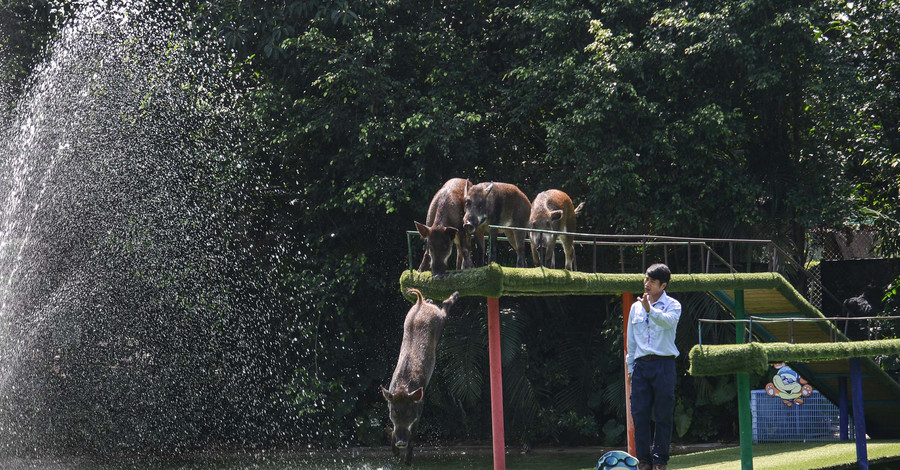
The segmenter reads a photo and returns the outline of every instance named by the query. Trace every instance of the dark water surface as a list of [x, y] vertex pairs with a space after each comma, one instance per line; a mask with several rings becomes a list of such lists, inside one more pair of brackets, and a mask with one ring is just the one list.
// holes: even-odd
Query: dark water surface
[[[363, 456], [353, 451], [311, 453], [304, 455], [264, 455], [229, 457], [211, 457], [207, 459], [178, 462], [128, 462], [98, 463], [85, 459], [10, 459], [0, 460], [0, 468], [7, 470], [45, 469], [50, 470], [294, 470], [398, 470], [403, 469], [434, 470], [440, 469], [493, 470], [493, 459], [489, 452], [449, 451], [432, 452], [427, 451], [415, 456], [413, 467], [406, 466], [391, 456], [386, 448], [384, 453], [376, 455], [367, 450]], [[507, 469], [517, 469], [578, 470], [595, 468], [599, 455], [575, 452], [542, 452], [523, 455], [511, 454], [506, 457]]]

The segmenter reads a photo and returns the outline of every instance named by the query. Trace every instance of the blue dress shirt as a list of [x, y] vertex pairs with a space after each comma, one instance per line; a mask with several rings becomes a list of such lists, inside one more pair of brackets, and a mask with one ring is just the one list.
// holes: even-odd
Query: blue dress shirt
[[679, 352], [675, 345], [675, 341], [677, 326], [681, 313], [681, 303], [668, 296], [664, 291], [658, 300], [651, 304], [651, 311], [646, 311], [640, 301], [635, 301], [631, 307], [627, 337], [627, 351], [626, 360], [629, 374], [633, 373], [634, 361], [638, 358], [651, 354], [663, 356], [678, 356]]

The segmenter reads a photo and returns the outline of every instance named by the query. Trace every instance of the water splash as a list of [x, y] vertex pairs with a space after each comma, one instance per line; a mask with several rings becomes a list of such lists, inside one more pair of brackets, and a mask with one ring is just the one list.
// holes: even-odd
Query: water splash
[[287, 353], [267, 354], [276, 346], [260, 344], [279, 325], [266, 315], [277, 301], [248, 241], [250, 227], [248, 163], [241, 158], [243, 116], [221, 44], [211, 35], [200, 36], [175, 8], [164, 9], [147, 1], [86, 3], [65, 25], [0, 132], [0, 256], [0, 448], [8, 453], [59, 451], [97, 452], [170, 450], [225, 441], [241, 441], [288, 432], [268, 423], [268, 414], [289, 415], [290, 404], [272, 402]]

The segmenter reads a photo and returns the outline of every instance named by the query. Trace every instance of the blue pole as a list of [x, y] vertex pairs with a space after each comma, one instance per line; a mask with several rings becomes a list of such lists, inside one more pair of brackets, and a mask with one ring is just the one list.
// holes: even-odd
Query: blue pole
[[869, 468], [867, 455], [866, 436], [861, 370], [859, 358], [849, 358], [851, 377], [851, 382], [853, 406], [853, 414], [855, 430], [858, 468], [861, 470], [868, 470]]
[[844, 375], [838, 378], [839, 391], [840, 429], [840, 441], [849, 441], [849, 436], [848, 402], [847, 389], [847, 379]]

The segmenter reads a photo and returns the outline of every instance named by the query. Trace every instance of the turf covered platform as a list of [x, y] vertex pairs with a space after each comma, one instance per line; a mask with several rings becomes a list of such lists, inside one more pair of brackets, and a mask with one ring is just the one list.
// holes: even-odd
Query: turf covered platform
[[[900, 340], [850, 342], [779, 273], [690, 274], [673, 274], [666, 292], [705, 292], [714, 297], [726, 311], [752, 317], [753, 343], [744, 345], [696, 345], [690, 353], [692, 375], [720, 375], [740, 373], [763, 373], [773, 362], [787, 362], [825, 396], [836, 403], [839, 396], [839, 380], [850, 375], [849, 358], [860, 356], [861, 360], [867, 429], [873, 437], [900, 438], [900, 385], [873, 361], [874, 356], [900, 353]], [[443, 300], [457, 290], [461, 296], [475, 296], [495, 298], [510, 296], [615, 295], [643, 292], [643, 274], [591, 273], [542, 268], [514, 268], [492, 264], [483, 267], [453, 272], [434, 278], [430, 272], [404, 271], [400, 277], [400, 293], [413, 302], [415, 297], [406, 293], [407, 288], [418, 288], [428, 299]]]
[[[456, 290], [462, 296], [502, 297], [507, 296], [597, 295], [620, 294], [624, 292], [643, 292], [643, 274], [592, 273], [543, 268], [510, 268], [493, 263], [487, 266], [459, 271], [453, 271], [441, 277], [433, 277], [431, 273], [405, 270], [400, 277], [400, 291], [411, 300], [415, 298], [406, 294], [406, 288], [417, 288], [428, 298], [443, 300]], [[815, 311], [779, 273], [760, 273], [706, 274], [673, 274], [666, 291], [670, 293], [721, 291], [739, 289], [752, 290], [775, 290], [794, 301], [806, 303], [810, 312]]]

